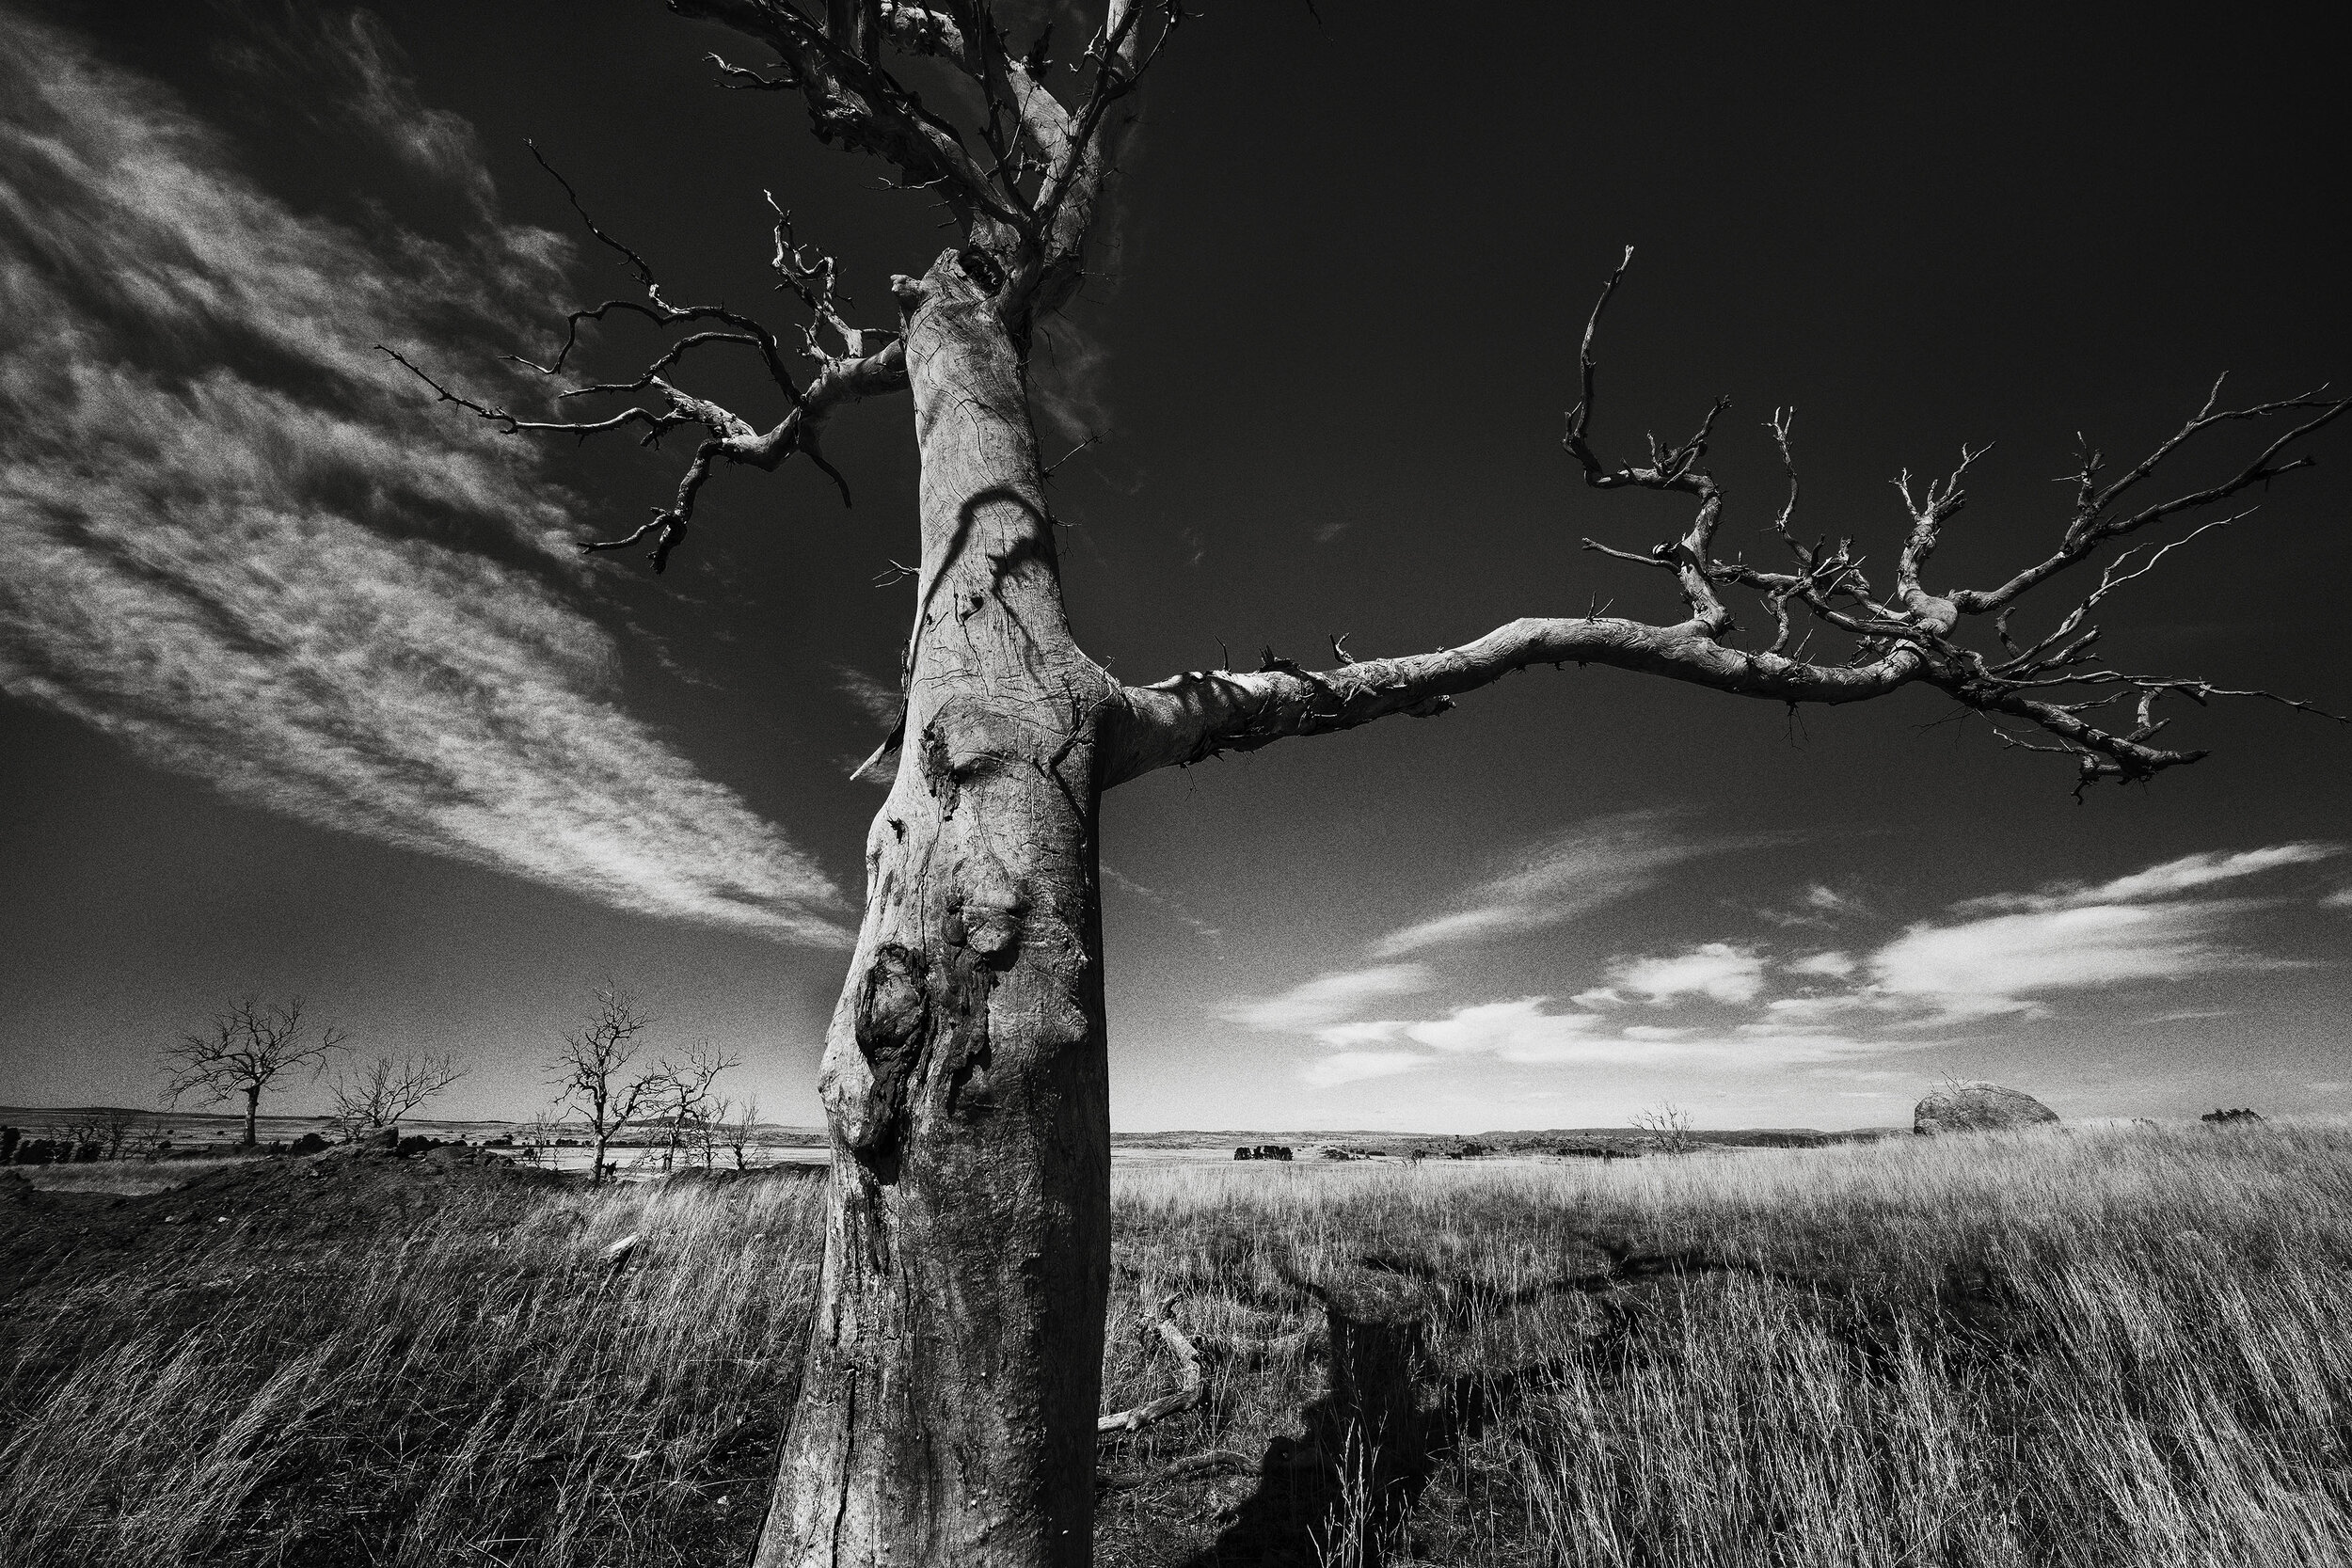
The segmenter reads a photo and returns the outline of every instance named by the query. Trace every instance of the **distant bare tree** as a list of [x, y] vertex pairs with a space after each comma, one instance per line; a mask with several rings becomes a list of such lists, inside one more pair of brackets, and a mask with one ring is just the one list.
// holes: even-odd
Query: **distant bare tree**
[[98, 1111], [95, 1127], [103, 1160], [117, 1160], [130, 1157], [154, 1137], [153, 1129], [142, 1113], [120, 1107], [108, 1107]]
[[172, 1069], [165, 1093], [172, 1104], [192, 1094], [208, 1105], [242, 1096], [244, 1107], [243, 1145], [257, 1145], [258, 1101], [275, 1081], [291, 1070], [307, 1067], [313, 1079], [326, 1069], [327, 1053], [348, 1042], [348, 1034], [331, 1025], [319, 1025], [314, 1035], [299, 997], [284, 1003], [262, 1003], [248, 996], [215, 1017], [209, 1028], [187, 1034], [162, 1053]]
[[545, 1151], [554, 1148], [558, 1145], [561, 1124], [557, 1119], [544, 1112], [538, 1112], [516, 1137], [525, 1151], [525, 1157], [534, 1164], [538, 1163]]
[[[716, 1148], [724, 1148], [731, 1154], [736, 1170], [747, 1169], [746, 1151], [753, 1142], [759, 1117], [759, 1101], [755, 1094], [739, 1103], [722, 1099], [713, 1105], [707, 1134]], [[707, 1151], [706, 1164], [715, 1164], [715, 1159]]]
[[330, 1125], [347, 1137], [356, 1137], [370, 1128], [395, 1127], [402, 1118], [417, 1110], [422, 1103], [468, 1075], [448, 1053], [433, 1055], [376, 1055], [351, 1074], [339, 1074], [328, 1088], [332, 1099]]
[[43, 1130], [48, 1141], [58, 1147], [59, 1151], [56, 1157], [60, 1164], [99, 1157], [98, 1134], [95, 1112], [86, 1112], [72, 1117], [52, 1119]]
[[1692, 1134], [1693, 1119], [1692, 1113], [1669, 1101], [1653, 1109], [1642, 1112], [1632, 1118], [1632, 1125], [1646, 1134], [1653, 1148], [1660, 1153], [1679, 1154], [1692, 1152], [1700, 1147], [1699, 1140]]
[[[151, 1154], [160, 1133], [145, 1113], [123, 1107], [94, 1107], [74, 1121], [70, 1133], [74, 1144], [91, 1147], [97, 1160], [111, 1161], [132, 1159]], [[53, 1136], [62, 1135], [53, 1129]]]
[[723, 1072], [742, 1064], [706, 1039], [687, 1046], [680, 1060], [662, 1059], [659, 1072], [665, 1081], [661, 1115], [668, 1126], [661, 1168], [669, 1170], [681, 1143], [691, 1148], [698, 1142], [704, 1148], [706, 1164], [709, 1163], [708, 1122], [717, 1113], [714, 1096], [715, 1080]]
[[67, 1120], [53, 1123], [49, 1129], [50, 1137], [66, 1143], [77, 1157], [85, 1148], [91, 1151], [87, 1158], [108, 1162], [128, 1157], [144, 1141], [139, 1135], [148, 1131], [142, 1113], [121, 1107], [92, 1107]]
[[607, 1149], [615, 1136], [651, 1113], [670, 1092], [670, 1079], [660, 1068], [630, 1075], [629, 1070], [641, 1049], [640, 1037], [651, 1022], [639, 1013], [632, 999], [613, 987], [597, 990], [595, 1013], [579, 1028], [564, 1037], [555, 1066], [556, 1102], [581, 1116], [593, 1143], [592, 1185], [605, 1181]]

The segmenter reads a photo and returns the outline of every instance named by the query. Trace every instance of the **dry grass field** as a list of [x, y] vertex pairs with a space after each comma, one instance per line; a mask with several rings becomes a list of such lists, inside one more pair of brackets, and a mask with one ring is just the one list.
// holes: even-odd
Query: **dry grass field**
[[[1176, 1361], [1149, 1323], [1165, 1308], [1205, 1356], [1200, 1403], [1101, 1448], [1100, 1560], [1111, 1565], [1239, 1564], [1979, 1565], [2342, 1565], [2352, 1553], [2352, 1128], [2130, 1129], [1562, 1164], [1185, 1165], [1120, 1171], [1107, 1408], [1124, 1408], [1176, 1386]], [[742, 1562], [757, 1528], [816, 1275], [815, 1182], [791, 1174], [591, 1191], [460, 1153], [405, 1161], [343, 1155], [240, 1166], [149, 1196], [51, 1196], [1, 1185], [0, 1560], [11, 1564], [499, 1564], [573, 1568]], [[630, 1233], [643, 1240], [618, 1271], [605, 1250]]]

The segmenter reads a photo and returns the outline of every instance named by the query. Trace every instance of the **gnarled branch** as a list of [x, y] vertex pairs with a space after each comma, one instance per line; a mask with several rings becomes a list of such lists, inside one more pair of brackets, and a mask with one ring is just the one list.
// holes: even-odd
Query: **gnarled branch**
[[[1134, 92], [1184, 15], [1178, 0], [1110, 0], [1086, 55], [1093, 67], [1087, 91], [1074, 106], [1061, 103], [1045, 82], [1050, 29], [1025, 56], [1012, 51], [987, 6], [878, 1], [817, 17], [773, 0], [670, 0], [674, 11], [723, 24], [771, 47], [784, 71], [772, 78], [718, 59], [724, 86], [773, 90], [795, 86], [806, 99], [818, 139], [882, 156], [895, 166], [905, 187], [935, 193], [948, 206], [968, 252], [986, 259], [980, 269], [1016, 341], [1026, 342], [1036, 317], [1061, 307], [1083, 280], [1083, 251], [1110, 165], [1106, 128], [1111, 106]], [[884, 45], [901, 54], [946, 62], [977, 90], [982, 120], [972, 135], [929, 107], [881, 62]], [[1162, 19], [1155, 31], [1145, 24], [1153, 11]]]
[[[2102, 544], [2227, 499], [2315, 460], [2291, 449], [2339, 417], [2352, 401], [2303, 396], [2220, 410], [2217, 386], [2185, 425], [2113, 484], [2098, 483], [2099, 457], [2086, 447], [2075, 476], [2076, 504], [2057, 550], [1992, 591], [1934, 592], [1925, 578], [1944, 529], [1964, 505], [1963, 477], [1991, 449], [1963, 447], [1952, 472], [1917, 489], [1907, 473], [1895, 481], [1906, 513], [1890, 596], [1876, 596], [1850, 541], [1802, 543], [1794, 528], [1799, 494], [1788, 412], [1776, 410], [1769, 427], [1789, 482], [1787, 498], [1769, 528], [1796, 558], [1796, 572], [1774, 572], [1715, 553], [1725, 498], [1701, 459], [1727, 399], [1715, 402], [1689, 438], [1669, 446], [1651, 436], [1646, 459], [1613, 465], [1597, 455], [1590, 435], [1598, 382], [1593, 348], [1600, 320], [1630, 264], [1629, 247], [1602, 288], [1580, 346], [1580, 399], [1569, 413], [1564, 445], [1593, 489], [1643, 489], [1688, 496], [1696, 505], [1681, 533], [1641, 553], [1585, 539], [1586, 549], [1674, 575], [1690, 615], [1671, 626], [1606, 618], [1522, 618], [1461, 646], [1406, 657], [1351, 660], [1319, 673], [1270, 656], [1257, 672], [1195, 672], [1120, 691], [1104, 757], [1106, 786], [1168, 764], [1183, 765], [1286, 737], [1351, 728], [1391, 714], [1436, 715], [1461, 694], [1535, 663], [1606, 664], [1779, 703], [1851, 703], [1923, 683], [1992, 720], [2005, 744], [2064, 753], [2077, 762], [2077, 789], [2096, 780], [2139, 781], [2206, 753], [2150, 744], [2167, 725], [2153, 713], [2159, 698], [2253, 697], [2335, 719], [2311, 703], [2191, 677], [2140, 675], [2091, 664], [2090, 611], [2184, 544], [2247, 515], [2212, 519], [2140, 559], [2136, 546], [2112, 560], [2090, 593], [2044, 637], [2024, 648], [2010, 636], [2009, 615], [2020, 594], [2093, 555]], [[2222, 423], [2307, 414], [2227, 480], [2128, 512], [2118, 503], [2193, 437]], [[1775, 637], [1761, 652], [1732, 646], [1733, 618], [1718, 590], [1728, 585], [1756, 592], [1774, 619]], [[1793, 606], [1854, 644], [1842, 663], [1788, 657]], [[1998, 610], [1999, 654], [1981, 653], [1955, 636], [1963, 617]], [[2057, 744], [2037, 747], [2000, 728], [2002, 718], [2033, 725]], [[2132, 722], [2105, 728], [2087, 715], [2128, 705]]]
[[[578, 345], [580, 325], [620, 311], [669, 326], [714, 320], [730, 330], [691, 331], [672, 343], [630, 380], [580, 383], [555, 393], [557, 401], [594, 395], [651, 393], [664, 401], [664, 408], [632, 406], [601, 420], [530, 420], [452, 389], [392, 348], [375, 345], [445, 400], [501, 425], [501, 434], [556, 434], [587, 436], [633, 425], [644, 427], [642, 444], [657, 444], [662, 434], [680, 425], [698, 425], [705, 431], [668, 506], [655, 508], [648, 521], [622, 537], [581, 543], [582, 552], [609, 551], [653, 540], [649, 561], [658, 574], [686, 536], [700, 492], [719, 464], [741, 465], [771, 472], [795, 453], [803, 453], [835, 483], [846, 507], [852, 501], [847, 480], [823, 455], [818, 443], [823, 424], [841, 405], [907, 386], [902, 345], [897, 332], [855, 328], [837, 306], [834, 260], [794, 241], [788, 214], [763, 192], [775, 219], [773, 268], [811, 312], [803, 345], [818, 369], [804, 385], [794, 380], [776, 335], [751, 317], [720, 306], [675, 306], [665, 299], [658, 277], [640, 253], [598, 227], [572, 186], [532, 146], [532, 153], [560, 185], [594, 239], [618, 253], [646, 292], [645, 301], [612, 300], [568, 314], [566, 337], [557, 355], [547, 364], [507, 356], [544, 375], [561, 374]], [[694, 348], [720, 343], [755, 348], [789, 405], [782, 420], [766, 430], [711, 400], [688, 392], [663, 375]], [[829, 330], [840, 347], [829, 348], [822, 335]]]
[[1098, 1435], [1121, 1435], [1135, 1433], [1158, 1420], [1198, 1405], [1205, 1397], [1205, 1377], [1200, 1351], [1173, 1320], [1173, 1308], [1178, 1297], [1171, 1295], [1162, 1302], [1156, 1314], [1144, 1327], [1146, 1332], [1155, 1333], [1169, 1352], [1177, 1357], [1180, 1369], [1178, 1387], [1174, 1391], [1124, 1411], [1101, 1416], [1098, 1419]]

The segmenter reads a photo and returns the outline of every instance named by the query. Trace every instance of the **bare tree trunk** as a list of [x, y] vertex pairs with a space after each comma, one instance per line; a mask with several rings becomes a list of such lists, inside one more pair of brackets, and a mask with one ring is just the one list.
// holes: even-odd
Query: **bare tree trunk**
[[868, 835], [866, 915], [819, 1077], [834, 1145], [822, 1293], [757, 1568], [891, 1564], [1081, 1565], [1090, 1559], [1094, 1434], [1109, 1257], [1107, 1080], [1096, 876], [1095, 717], [1111, 685], [1069, 638], [1018, 355], [991, 304], [949, 253], [919, 285], [899, 280], [922, 463], [923, 557], [901, 755], [893, 790]]
[[608, 1141], [607, 1135], [600, 1133], [595, 1141], [592, 1167], [592, 1187], [602, 1185], [606, 1180], [605, 1163]]
[[258, 1133], [257, 1129], [259, 1086], [248, 1086], [244, 1093], [246, 1100], [243, 1142], [245, 1147], [250, 1148], [258, 1146]]

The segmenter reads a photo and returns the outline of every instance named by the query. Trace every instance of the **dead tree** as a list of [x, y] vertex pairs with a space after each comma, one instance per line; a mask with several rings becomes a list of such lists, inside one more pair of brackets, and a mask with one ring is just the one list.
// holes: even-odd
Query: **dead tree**
[[1652, 1148], [1663, 1154], [1681, 1154], [1694, 1151], [1702, 1146], [1692, 1132], [1692, 1113], [1672, 1101], [1665, 1101], [1656, 1108], [1641, 1112], [1632, 1117], [1632, 1126], [1645, 1134]]
[[304, 1016], [304, 1002], [297, 998], [282, 1004], [265, 1003], [247, 997], [215, 1016], [208, 1029], [187, 1034], [162, 1053], [171, 1070], [165, 1092], [170, 1103], [194, 1095], [202, 1103], [215, 1103], [240, 1096], [244, 1101], [243, 1146], [257, 1145], [258, 1101], [275, 1081], [289, 1071], [307, 1067], [312, 1079], [324, 1070], [328, 1053], [347, 1042], [347, 1034], [332, 1026], [320, 1026], [314, 1035]]
[[107, 1107], [95, 1112], [92, 1133], [102, 1148], [101, 1158], [109, 1161], [132, 1158], [153, 1135], [145, 1115], [126, 1108]]
[[388, 1054], [375, 1055], [353, 1073], [340, 1073], [328, 1086], [331, 1100], [330, 1127], [352, 1138], [373, 1128], [392, 1128], [430, 1099], [469, 1075], [449, 1053], [393, 1057]]
[[66, 1144], [80, 1159], [82, 1149], [90, 1150], [87, 1158], [100, 1161], [114, 1161], [130, 1157], [138, 1148], [147, 1124], [141, 1112], [120, 1107], [92, 1107], [69, 1119], [53, 1122], [48, 1130], [51, 1138]]
[[661, 1082], [661, 1103], [657, 1113], [667, 1124], [667, 1138], [663, 1148], [662, 1169], [671, 1170], [676, 1150], [683, 1142], [691, 1148], [699, 1142], [708, 1165], [711, 1144], [708, 1122], [714, 1114], [714, 1083], [723, 1072], [741, 1065], [741, 1058], [731, 1056], [708, 1041], [699, 1041], [686, 1047], [681, 1060], [663, 1059], [657, 1072]]
[[563, 1037], [553, 1075], [557, 1104], [581, 1117], [593, 1145], [592, 1186], [606, 1180], [606, 1153], [613, 1138], [649, 1115], [670, 1090], [670, 1078], [659, 1068], [633, 1074], [628, 1071], [642, 1048], [639, 1037], [651, 1022], [639, 1014], [632, 999], [613, 987], [599, 988], [593, 1015], [576, 1030]]
[[[1097, 874], [1102, 794], [1152, 770], [1400, 716], [1435, 717], [1469, 692], [1529, 666], [1611, 665], [1774, 704], [1848, 704], [1928, 686], [1991, 722], [2008, 744], [2066, 755], [2078, 781], [2140, 782], [2203, 754], [2163, 745], [2168, 700], [2248, 695], [2189, 674], [2131, 673], [2099, 657], [2094, 612], [2194, 534], [2235, 520], [2212, 510], [2312, 460], [2300, 446], [2345, 405], [2320, 393], [2229, 406], [2216, 394], [2150, 455], [2116, 472], [2086, 447], [2048, 551], [1985, 588], [1933, 583], [1931, 557], [1961, 509], [1971, 448], [1947, 478], [1899, 482], [1891, 561], [1867, 561], [1847, 537], [1800, 528], [1789, 415], [1768, 427], [1790, 480], [1770, 532], [1783, 563], [1758, 566], [1718, 547], [1725, 498], [1704, 461], [1723, 404], [1688, 436], [1620, 463], [1600, 455], [1594, 318], [1585, 334], [1565, 447], [1586, 485], [1679, 498], [1687, 520], [1647, 549], [1590, 545], [1670, 584], [1682, 609], [1668, 620], [1533, 613], [1454, 648], [1309, 668], [1268, 652], [1255, 670], [1196, 670], [1130, 686], [1090, 659], [1069, 631], [1025, 370], [1037, 327], [1078, 289], [1123, 109], [1182, 18], [1176, 4], [1106, 0], [1092, 33], [1010, 40], [984, 4], [881, 0], [670, 0], [674, 11], [723, 25], [774, 57], [752, 67], [713, 56], [721, 86], [803, 99], [819, 139], [884, 160], [904, 187], [942, 205], [953, 243], [891, 285], [895, 320], [854, 319], [828, 258], [773, 199], [773, 273], [805, 315], [787, 332], [730, 307], [673, 302], [646, 260], [575, 208], [643, 292], [579, 310], [542, 372], [567, 378], [585, 324], [631, 315], [675, 330], [665, 351], [614, 380], [564, 380], [555, 395], [581, 417], [528, 418], [451, 388], [412, 365], [437, 396], [516, 435], [700, 434], [674, 494], [639, 530], [587, 550], [647, 544], [657, 572], [687, 538], [704, 485], [722, 468], [773, 469], [799, 453], [849, 491], [819, 446], [827, 423], [852, 403], [907, 393], [920, 456], [920, 544], [898, 724], [866, 767], [896, 766], [866, 846], [866, 911], [819, 1073], [834, 1152], [821, 1299], [757, 1561], [763, 1568], [847, 1563], [1081, 1564], [1089, 1559], [1094, 1438], [1109, 1261], [1107, 1070]], [[764, 426], [684, 387], [681, 365], [720, 349], [755, 357], [785, 410]], [[2160, 491], [2157, 477], [2185, 446], [2268, 420], [2284, 425], [2215, 483]], [[2095, 583], [2033, 632], [2017, 629], [2028, 595], [2096, 571]], [[958, 91], [920, 98], [894, 66], [907, 57], [961, 78]], [[1731, 595], [1758, 601], [1766, 635], [1736, 637]]]
[[[723, 1147], [730, 1152], [736, 1171], [747, 1170], [747, 1150], [755, 1143], [759, 1120], [759, 1101], [755, 1094], [739, 1103], [723, 1100], [714, 1105], [709, 1125], [715, 1147]], [[707, 1152], [706, 1164], [716, 1164]]]
[[524, 1151], [523, 1157], [535, 1164], [558, 1146], [561, 1135], [561, 1123], [547, 1112], [536, 1112], [521, 1132], [516, 1135], [517, 1142]]

